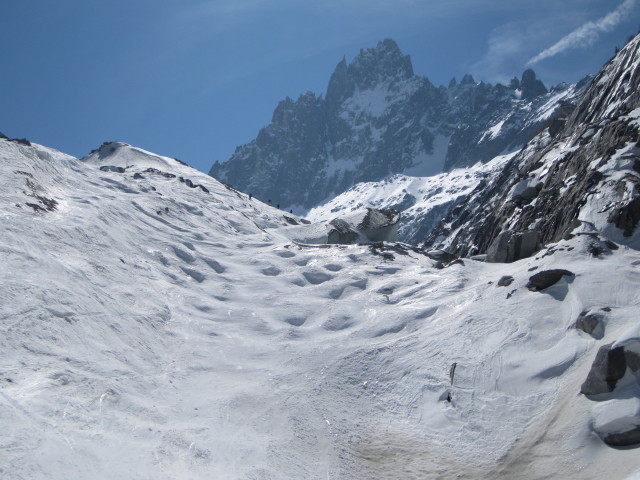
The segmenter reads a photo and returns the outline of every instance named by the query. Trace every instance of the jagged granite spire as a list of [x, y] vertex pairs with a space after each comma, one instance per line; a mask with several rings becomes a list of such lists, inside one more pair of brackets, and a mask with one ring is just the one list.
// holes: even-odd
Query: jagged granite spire
[[522, 91], [522, 98], [530, 100], [536, 97], [547, 93], [548, 91], [542, 82], [536, 78], [535, 72], [531, 69], [528, 69], [523, 72], [522, 77], [520, 83], [520, 87]]
[[403, 54], [394, 40], [385, 39], [372, 48], [364, 49], [349, 64], [345, 57], [338, 63], [330, 78], [324, 98], [308, 92], [295, 100], [288, 98], [279, 103], [274, 112], [271, 124], [261, 130], [255, 140], [238, 148], [228, 162], [213, 165], [209, 174], [259, 198], [302, 212], [344, 191], [359, 181], [378, 181], [396, 172], [424, 176], [490, 159], [505, 150], [518, 148], [530, 137], [543, 121], [535, 117], [535, 105], [549, 100], [543, 95], [546, 90], [533, 72], [524, 74], [522, 82], [510, 87], [477, 83], [471, 75], [465, 75], [459, 83], [452, 81], [448, 88], [435, 86], [426, 78], [414, 74], [410, 56]]

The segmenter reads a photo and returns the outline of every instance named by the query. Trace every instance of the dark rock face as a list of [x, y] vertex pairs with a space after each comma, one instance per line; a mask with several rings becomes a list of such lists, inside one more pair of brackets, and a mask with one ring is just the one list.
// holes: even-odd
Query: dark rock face
[[625, 349], [624, 352], [627, 365], [632, 372], [636, 372], [640, 371], [640, 355], [633, 351]]
[[536, 78], [536, 74], [532, 69], [528, 69], [523, 72], [521, 82], [520, 80], [520, 85], [522, 93], [522, 97], [526, 99], [532, 99], [536, 97], [547, 93], [548, 91], [541, 81]]
[[526, 287], [533, 291], [541, 291], [557, 283], [562, 278], [565, 276], [574, 277], [573, 273], [567, 270], [561, 269], [555, 269], [551, 270], [545, 270], [531, 276]]
[[357, 182], [378, 181], [392, 174], [418, 169], [421, 175], [437, 173], [441, 171], [489, 160], [504, 151], [517, 149], [536, 133], [542, 125], [538, 111], [552, 96], [565, 92], [570, 99], [575, 93], [573, 86], [561, 85], [550, 94], [531, 70], [524, 73], [522, 85], [508, 86], [478, 83], [468, 74], [459, 83], [452, 81], [448, 87], [435, 87], [427, 78], [414, 75], [410, 57], [403, 54], [393, 40], [386, 39], [373, 48], [362, 50], [350, 64], [344, 59], [339, 62], [329, 80], [325, 99], [309, 92], [294, 100], [287, 98], [276, 107], [271, 124], [261, 130], [253, 142], [239, 147], [227, 162], [213, 164], [209, 174], [261, 199], [271, 199], [288, 209], [294, 206], [309, 208], [348, 189]]
[[[610, 222], [615, 224], [619, 228], [623, 230], [623, 235], [627, 237], [631, 236], [633, 233], [640, 220], [640, 196], [638, 196], [630, 201], [617, 207], [611, 214], [609, 218]], [[640, 187], [640, 181], [636, 181], [637, 187]]]
[[581, 393], [588, 395], [595, 395], [612, 392], [615, 389], [617, 382], [624, 376], [627, 366], [623, 347], [611, 348], [613, 344], [609, 344], [601, 347], [598, 351], [587, 378], [581, 387]]
[[536, 230], [518, 233], [506, 232], [501, 233], [492, 243], [487, 250], [486, 261], [490, 263], [510, 263], [530, 256], [540, 249], [539, 234]]
[[[593, 202], [596, 194], [607, 199], [599, 206], [592, 205], [588, 211], [590, 216], [598, 216], [618, 227], [626, 237], [635, 238], [640, 217], [640, 176], [635, 169], [640, 130], [628, 114], [640, 105], [640, 35], [626, 45], [598, 74], [554, 138], [545, 129], [528, 143], [522, 151], [506, 164], [501, 173], [465, 198], [461, 198], [456, 208], [465, 213], [461, 216], [447, 215], [426, 237], [424, 245], [428, 248], [445, 244], [456, 254], [464, 256], [487, 252], [499, 236], [508, 230], [511, 236], [532, 230], [539, 231], [541, 244], [559, 241], [574, 228], [583, 209]], [[542, 185], [536, 185], [535, 201], [527, 202], [525, 198], [511, 195], [524, 180], [528, 182], [540, 181]]]

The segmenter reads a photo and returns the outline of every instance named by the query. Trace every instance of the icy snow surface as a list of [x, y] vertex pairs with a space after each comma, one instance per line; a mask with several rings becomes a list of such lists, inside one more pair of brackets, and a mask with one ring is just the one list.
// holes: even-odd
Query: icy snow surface
[[[291, 240], [317, 235], [318, 226], [289, 226], [280, 212], [179, 163], [123, 144], [107, 144], [83, 162], [41, 146], [28, 147], [0, 140], [1, 206], [0, 269], [0, 477], [14, 479], [257, 479], [602, 478], [621, 478], [640, 469], [638, 451], [608, 448], [590, 429], [592, 402], [577, 394], [600, 344], [613, 341], [637, 322], [640, 254], [625, 247], [599, 259], [588, 255], [585, 235], [557, 244], [555, 253], [510, 264], [486, 264], [467, 259], [440, 270], [433, 261], [413, 250], [384, 257], [363, 246], [300, 246]], [[611, 307], [604, 340], [598, 341], [571, 327], [580, 313], [590, 307]], [[565, 268], [576, 274], [541, 293], [524, 288], [533, 269]], [[515, 278], [509, 287], [496, 286], [503, 274]], [[104, 172], [100, 166], [122, 167]]]
[[451, 171], [431, 176], [416, 177], [405, 175], [395, 175], [379, 182], [362, 182], [327, 202], [310, 210], [307, 215], [308, 219], [314, 222], [327, 222], [337, 217], [349, 215], [367, 208], [394, 208], [402, 211], [399, 233], [400, 240], [417, 243], [423, 240], [426, 233], [421, 235], [422, 230], [416, 231], [416, 225], [428, 230], [444, 217], [457, 198], [470, 193], [485, 179], [498, 173], [516, 153], [499, 156], [485, 164], [479, 163], [469, 168], [458, 168]]

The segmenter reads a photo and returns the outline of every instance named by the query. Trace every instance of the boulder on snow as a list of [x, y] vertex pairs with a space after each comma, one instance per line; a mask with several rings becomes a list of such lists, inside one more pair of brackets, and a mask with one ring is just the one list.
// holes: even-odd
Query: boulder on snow
[[364, 243], [371, 242], [396, 242], [399, 223], [401, 215], [399, 211], [392, 209], [374, 209], [368, 208], [365, 214], [361, 213], [347, 217], [335, 219], [329, 222], [328, 243], [333, 244], [351, 244], [360, 242]]
[[627, 366], [624, 349], [620, 347], [613, 348], [613, 343], [600, 347], [585, 382], [581, 386], [581, 393], [588, 396], [612, 392], [615, 388], [618, 381], [624, 376]]
[[637, 377], [640, 377], [640, 325], [635, 325], [622, 334], [617, 341], [612, 346], [616, 348], [623, 348], [627, 365], [632, 372], [635, 373]]
[[626, 431], [609, 433], [601, 437], [605, 443], [611, 446], [622, 447], [635, 445], [640, 443], [640, 426], [636, 426], [636, 427]]
[[25, 138], [23, 138], [19, 139], [19, 138], [9, 140], [12, 142], [26, 146], [30, 146], [32, 145], [30, 141]]
[[505, 275], [500, 278], [497, 284], [497, 286], [501, 287], [505, 287], [511, 285], [511, 284], [514, 280], [513, 276]]
[[584, 310], [575, 321], [575, 328], [588, 334], [597, 339], [603, 338], [604, 334], [604, 326], [605, 312], [601, 310]]
[[104, 165], [99, 167], [100, 171], [107, 171], [119, 173], [124, 173], [126, 169], [124, 167], [116, 166]]
[[425, 254], [428, 258], [447, 264], [457, 259], [457, 256], [444, 250], [438, 249], [434, 249], [432, 250], [428, 250]]
[[533, 230], [524, 232], [511, 232], [509, 231], [500, 233], [494, 240], [487, 249], [486, 262], [493, 263], [510, 263], [530, 256], [540, 249], [540, 235], [538, 231]]
[[565, 276], [574, 277], [573, 273], [567, 270], [561, 269], [553, 269], [551, 270], [545, 270], [531, 276], [526, 286], [532, 291], [541, 291], [557, 283], [562, 278]]
[[597, 404], [592, 408], [591, 417], [591, 421], [592, 427], [596, 434], [608, 445], [616, 447], [624, 447], [640, 444], [640, 399], [635, 397], [627, 398], [614, 399]]
[[334, 219], [328, 224], [333, 227], [328, 233], [328, 238], [327, 243], [332, 244], [352, 244], [357, 242], [359, 238], [358, 232], [351, 228], [351, 226], [345, 220], [339, 219]]
[[397, 241], [397, 235], [399, 223], [401, 215], [399, 211], [394, 209], [374, 209], [368, 208], [365, 216], [361, 223], [357, 226], [357, 230], [363, 233], [368, 240], [373, 242], [386, 241], [393, 242]]

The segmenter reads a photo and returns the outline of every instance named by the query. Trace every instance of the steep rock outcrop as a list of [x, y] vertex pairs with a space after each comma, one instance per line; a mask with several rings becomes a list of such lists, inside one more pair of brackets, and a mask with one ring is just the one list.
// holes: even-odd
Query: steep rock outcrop
[[580, 88], [562, 84], [548, 92], [532, 71], [525, 72], [520, 80], [508, 86], [477, 83], [470, 74], [446, 87], [436, 87], [426, 78], [414, 74], [410, 57], [403, 54], [393, 40], [386, 39], [373, 48], [363, 49], [350, 64], [342, 58], [331, 76], [324, 99], [309, 92], [294, 100], [287, 98], [277, 106], [270, 124], [261, 130], [255, 140], [239, 148], [227, 162], [214, 164], [210, 172], [212, 176], [264, 200], [269, 199], [289, 209], [306, 210], [346, 190], [358, 182], [378, 181], [393, 174], [432, 175], [441, 171], [487, 161], [504, 151], [518, 149], [546, 122], [555, 115], [555, 105], [561, 100], [571, 103]]
[[[559, 240], [578, 225], [586, 223], [616, 241], [630, 245], [640, 245], [637, 225], [640, 220], [640, 176], [636, 167], [640, 159], [640, 97], [637, 92], [640, 79], [640, 37], [635, 37], [599, 73], [554, 138], [547, 129], [538, 135], [516, 156], [508, 162], [500, 173], [469, 195], [459, 199], [456, 210], [464, 213], [456, 217], [450, 214], [427, 236], [425, 245], [444, 248], [461, 255], [485, 253], [501, 234], [511, 236], [535, 230], [542, 244]], [[525, 198], [514, 194], [521, 185], [536, 186]]]

